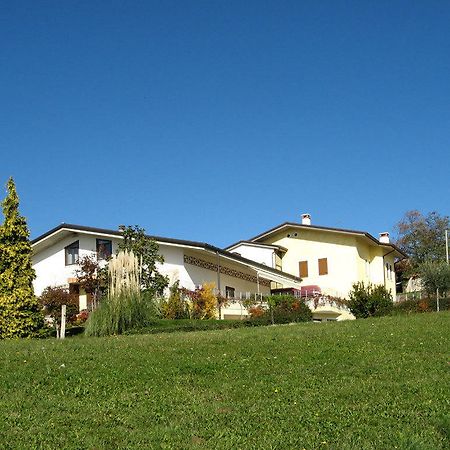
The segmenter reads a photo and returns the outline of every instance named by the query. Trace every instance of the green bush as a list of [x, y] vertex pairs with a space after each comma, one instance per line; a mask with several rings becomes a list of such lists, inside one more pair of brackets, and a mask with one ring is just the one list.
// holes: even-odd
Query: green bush
[[374, 285], [370, 283], [366, 286], [362, 281], [357, 283], [353, 284], [349, 297], [348, 305], [353, 315], [357, 318], [363, 318], [386, 315], [390, 313], [393, 307], [393, 301], [392, 294], [382, 285]]
[[312, 313], [310, 309], [302, 300], [292, 296], [279, 294], [266, 297], [268, 307], [263, 314], [260, 313], [260, 308], [254, 308], [253, 311], [259, 311], [257, 314], [252, 314], [251, 321], [262, 325], [273, 324], [283, 324], [287, 323], [311, 321], [312, 319]]
[[139, 293], [126, 293], [124, 292], [116, 296], [103, 299], [100, 303], [99, 307], [90, 314], [86, 323], [85, 332], [86, 336], [103, 336], [121, 334], [131, 329], [144, 327], [156, 317], [157, 311], [153, 298]]
[[170, 288], [170, 293], [168, 299], [162, 301], [161, 306], [162, 311], [164, 318], [169, 319], [185, 319], [189, 318], [189, 308], [182, 291], [179, 286], [179, 281], [176, 281]]
[[[414, 299], [406, 300], [394, 303], [392, 311], [392, 315], [403, 314], [419, 313], [428, 312], [433, 312], [437, 310], [436, 299], [434, 298], [423, 298], [421, 299]], [[450, 309], [450, 298], [448, 297], [446, 298], [440, 298], [439, 301], [440, 310], [446, 310]]]

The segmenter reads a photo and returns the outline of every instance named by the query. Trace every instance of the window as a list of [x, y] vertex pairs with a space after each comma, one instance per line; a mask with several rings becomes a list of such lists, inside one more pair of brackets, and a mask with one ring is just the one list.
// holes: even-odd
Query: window
[[112, 240], [98, 239], [97, 238], [96, 243], [97, 259], [108, 259], [112, 254]]
[[226, 286], [225, 289], [225, 294], [226, 298], [235, 298], [235, 288], [228, 286]]
[[300, 261], [299, 264], [299, 275], [301, 278], [305, 278], [308, 277], [308, 262], [306, 261]]
[[328, 269], [327, 258], [320, 258], [322, 259], [318, 259], [319, 276], [320, 275], [327, 275], [328, 273]]
[[78, 263], [79, 255], [79, 241], [76, 241], [66, 247], [65, 248], [65, 265], [71, 265], [76, 264]]
[[392, 265], [387, 263], [386, 262], [386, 267], [387, 279], [389, 280], [393, 280], [393, 274], [394, 276]]
[[365, 274], [367, 278], [370, 278], [370, 262], [368, 260], [364, 260], [365, 262]]

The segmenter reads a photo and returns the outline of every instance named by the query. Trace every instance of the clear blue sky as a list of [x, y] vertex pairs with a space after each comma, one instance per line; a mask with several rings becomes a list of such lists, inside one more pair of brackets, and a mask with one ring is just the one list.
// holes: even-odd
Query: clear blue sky
[[115, 228], [120, 224], [140, 224], [153, 234], [204, 241], [221, 246], [250, 237], [285, 221], [297, 221], [302, 211], [312, 213], [313, 224], [360, 229], [375, 233], [391, 229], [407, 209], [450, 213], [450, 1], [440, 1], [184, 1], [15, 1], [0, 3], [0, 185], [13, 175], [33, 237], [63, 222]]

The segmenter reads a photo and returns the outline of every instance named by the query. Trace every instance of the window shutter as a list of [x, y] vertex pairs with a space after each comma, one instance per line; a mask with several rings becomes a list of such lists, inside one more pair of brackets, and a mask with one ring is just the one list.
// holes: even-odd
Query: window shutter
[[308, 277], [308, 262], [306, 261], [300, 261], [299, 264], [299, 274], [301, 278], [305, 278]]
[[320, 258], [322, 259], [318, 259], [319, 273], [319, 275], [327, 275], [328, 273], [328, 269], [327, 258]]

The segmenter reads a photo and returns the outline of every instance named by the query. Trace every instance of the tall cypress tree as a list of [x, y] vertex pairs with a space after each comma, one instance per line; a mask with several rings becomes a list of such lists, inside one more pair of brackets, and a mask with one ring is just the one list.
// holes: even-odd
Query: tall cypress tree
[[14, 182], [11, 177], [7, 184], [7, 195], [2, 204], [3, 209], [4, 221], [0, 226], [0, 338], [21, 337], [33, 336], [42, 325], [42, 314], [33, 290], [33, 282], [35, 275], [31, 260], [32, 252], [26, 220], [19, 212], [19, 200]]

